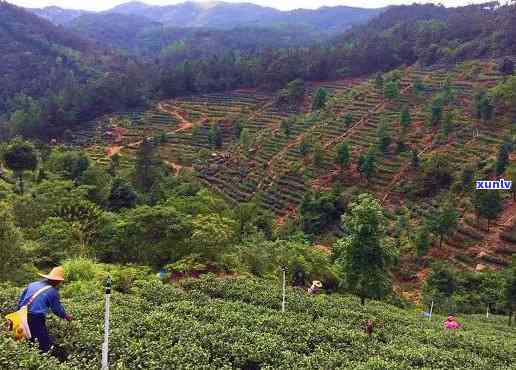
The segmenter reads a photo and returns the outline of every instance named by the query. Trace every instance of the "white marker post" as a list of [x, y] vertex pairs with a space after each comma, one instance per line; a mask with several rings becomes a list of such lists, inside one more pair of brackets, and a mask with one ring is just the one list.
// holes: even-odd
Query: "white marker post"
[[429, 314], [429, 320], [431, 320], [432, 316], [433, 309], [434, 303], [434, 301], [432, 301], [431, 304], [431, 306]]
[[285, 311], [286, 297], [286, 273], [288, 270], [286, 266], [285, 266], [281, 269], [283, 273], [283, 280], [282, 299], [282, 313], [286, 312]]
[[109, 352], [109, 330], [110, 308], [110, 297], [112, 284], [111, 277], [108, 277], [105, 288], [105, 306], [104, 329], [104, 341], [102, 345], [102, 365], [101, 370], [108, 370], [109, 368], [108, 356]]

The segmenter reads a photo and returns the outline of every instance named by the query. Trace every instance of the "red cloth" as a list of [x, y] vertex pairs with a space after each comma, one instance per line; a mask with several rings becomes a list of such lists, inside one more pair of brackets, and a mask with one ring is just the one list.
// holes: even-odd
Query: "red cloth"
[[445, 329], [449, 329], [451, 330], [458, 329], [460, 328], [460, 324], [456, 321], [446, 320], [444, 323]]

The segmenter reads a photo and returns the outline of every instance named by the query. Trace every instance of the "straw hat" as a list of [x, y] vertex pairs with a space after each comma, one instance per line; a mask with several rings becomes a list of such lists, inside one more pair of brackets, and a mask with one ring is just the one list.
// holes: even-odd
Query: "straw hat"
[[320, 288], [322, 288], [323, 284], [319, 281], [313, 281], [312, 285], [315, 287]]
[[58, 267], [53, 268], [50, 273], [46, 275], [44, 274], [37, 274], [49, 280], [56, 281], [64, 281], [64, 269], [62, 266], [58, 266]]

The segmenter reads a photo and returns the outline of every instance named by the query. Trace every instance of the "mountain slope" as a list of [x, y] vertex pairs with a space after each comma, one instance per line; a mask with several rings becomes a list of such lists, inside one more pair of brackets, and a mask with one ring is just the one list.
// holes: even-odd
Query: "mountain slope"
[[46, 19], [54, 24], [59, 25], [64, 25], [70, 22], [74, 19], [82, 15], [90, 13], [86, 11], [80, 10], [69, 9], [65, 9], [55, 6], [48, 6], [50, 7], [27, 9], [40, 17]]
[[[341, 6], [331, 7], [325, 7], [315, 10], [280, 11], [276, 9], [248, 3], [235, 3], [215, 2], [207, 3], [187, 2], [175, 5], [159, 6], [148, 5], [140, 2], [130, 2], [115, 7], [101, 14], [121, 14], [142, 17], [174, 27], [202, 27], [228, 29], [241, 26], [270, 27], [278, 27], [293, 26], [304, 27], [323, 34], [335, 34], [349, 28], [351, 25], [364, 22], [380, 13], [383, 9], [366, 9]], [[39, 9], [30, 9], [35, 13], [56, 23], [65, 25], [87, 12], [63, 9], [54, 7]]]
[[92, 54], [95, 50], [92, 44], [55, 26], [48, 21], [34, 15], [21, 8], [0, 1], [0, 84], [2, 88], [0, 92], [0, 111], [4, 110], [7, 98], [17, 93], [24, 93], [28, 95], [39, 95], [56, 83], [60, 83], [71, 70], [78, 74], [91, 73], [83, 70], [83, 66], [88, 63], [86, 56]]

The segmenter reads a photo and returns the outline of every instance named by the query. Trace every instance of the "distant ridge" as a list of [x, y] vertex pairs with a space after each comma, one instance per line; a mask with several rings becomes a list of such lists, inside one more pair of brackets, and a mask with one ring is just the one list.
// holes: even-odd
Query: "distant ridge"
[[89, 12], [81, 10], [64, 9], [54, 6], [37, 9], [28, 9], [35, 14], [48, 20], [57, 25], [66, 25], [78, 18], [85, 15], [98, 14], [110, 14], [117, 13], [127, 15], [143, 17], [167, 26], [182, 27], [203, 27], [227, 29], [243, 26], [276, 27], [295, 26], [301, 26], [332, 34], [344, 31], [354, 24], [365, 22], [382, 11], [384, 9], [367, 9], [343, 6], [323, 7], [314, 10], [304, 9], [298, 9], [290, 11], [282, 11], [269, 7], [265, 7], [250, 3], [202, 2], [186, 2], [173, 5], [157, 6], [135, 1], [122, 4], [103, 12]]

